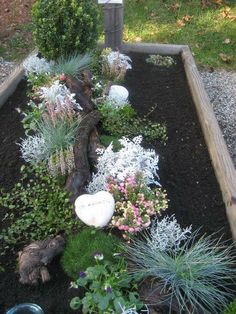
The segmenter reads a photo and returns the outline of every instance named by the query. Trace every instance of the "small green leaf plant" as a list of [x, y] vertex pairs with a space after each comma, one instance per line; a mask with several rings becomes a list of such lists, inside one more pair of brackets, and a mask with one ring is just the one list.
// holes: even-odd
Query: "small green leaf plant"
[[150, 55], [146, 60], [146, 62], [155, 65], [153, 66], [167, 67], [167, 68], [172, 66], [175, 65], [175, 62], [173, 58], [169, 56], [154, 55]]
[[167, 131], [165, 126], [159, 123], [150, 121], [146, 118], [140, 118], [137, 113], [129, 104], [125, 104], [125, 105], [119, 108], [115, 108], [107, 102], [99, 105], [98, 109], [101, 114], [102, 119], [101, 120], [104, 131], [111, 135], [120, 137], [125, 136], [131, 137], [133, 136], [142, 135], [147, 140], [160, 140], [164, 145], [167, 141]]
[[28, 241], [41, 240], [50, 236], [54, 236], [59, 233], [71, 234], [72, 230], [77, 230], [79, 226], [79, 222], [74, 216], [72, 203], [70, 204], [67, 192], [64, 191], [58, 179], [49, 175], [43, 166], [33, 167], [27, 167], [23, 166], [21, 170], [22, 176], [20, 182], [16, 183], [12, 190], [9, 192], [2, 191], [0, 198], [0, 207], [8, 209], [4, 218], [9, 226], [0, 232], [0, 242], [2, 242], [3, 251], [11, 247], [13, 250], [17, 245], [27, 243]]
[[104, 257], [101, 252], [95, 252], [94, 257], [97, 263], [95, 266], [87, 268], [86, 271], [81, 271], [78, 280], [72, 283], [71, 287], [75, 288], [82, 287], [85, 289], [85, 294], [83, 298], [76, 297], [71, 300], [70, 305], [72, 309], [77, 310], [82, 308], [82, 313], [97, 314], [118, 314], [123, 313], [123, 308], [133, 308], [136, 310], [142, 309], [143, 305], [139, 298], [139, 295], [137, 291], [137, 278], [129, 276], [127, 269], [127, 264], [123, 258], [119, 258], [118, 263], [114, 264], [103, 259]]

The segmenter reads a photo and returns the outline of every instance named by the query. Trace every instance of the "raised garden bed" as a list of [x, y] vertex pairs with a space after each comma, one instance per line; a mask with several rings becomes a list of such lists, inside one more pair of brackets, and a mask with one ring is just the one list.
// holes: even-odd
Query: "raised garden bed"
[[[219, 232], [217, 236], [223, 235], [224, 239], [231, 239], [230, 227], [226, 215], [226, 208], [231, 227], [234, 228], [235, 220], [235, 171], [209, 103], [201, 84], [197, 70], [188, 48], [181, 46], [140, 45], [126, 45], [123, 50], [131, 56], [133, 63], [133, 70], [128, 73], [124, 84], [130, 92], [130, 101], [141, 116], [148, 114], [151, 120], [166, 123], [169, 139], [166, 146], [160, 145], [156, 140], [145, 145], [155, 149], [160, 156], [159, 171], [162, 185], [167, 191], [170, 202], [168, 212], [170, 214], [174, 213], [182, 226], [193, 225], [193, 229], [202, 228], [202, 232], [210, 233]], [[53, 279], [45, 285], [37, 287], [25, 287], [20, 284], [14, 271], [16, 256], [10, 253], [4, 257], [3, 265], [7, 271], [0, 273], [0, 308], [2, 312], [16, 303], [25, 302], [33, 302], [38, 304], [44, 309], [45, 313], [76, 313], [70, 309], [68, 304], [75, 291], [69, 289], [70, 278], [65, 275], [59, 265], [58, 260], [54, 261], [50, 268]], [[19, 179], [19, 169], [22, 162], [18, 148], [15, 144], [24, 134], [16, 108], [24, 109], [27, 101], [26, 92], [26, 83], [22, 80], [16, 91], [6, 103], [0, 111], [1, 135], [1, 144], [0, 148], [1, 164], [0, 181], [1, 187], [9, 188]], [[165, 68], [158, 68], [146, 63], [146, 58], [153, 53], [172, 55], [176, 63], [173, 67]], [[0, 217], [5, 215], [1, 210]], [[1, 219], [1, 227], [5, 226]], [[219, 180], [218, 184], [215, 173]], [[199, 122], [199, 115], [202, 129]]]

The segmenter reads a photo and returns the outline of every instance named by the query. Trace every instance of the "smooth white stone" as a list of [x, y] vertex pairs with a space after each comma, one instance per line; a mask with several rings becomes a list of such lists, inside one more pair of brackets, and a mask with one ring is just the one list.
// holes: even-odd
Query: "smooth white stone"
[[118, 106], [121, 106], [128, 102], [128, 98], [129, 94], [128, 90], [124, 87], [119, 85], [112, 85], [110, 88], [110, 90], [108, 96], [108, 100], [115, 103], [117, 107]]
[[113, 215], [115, 207], [115, 201], [111, 193], [105, 191], [101, 191], [97, 193], [92, 195], [86, 194], [79, 196], [75, 201], [75, 211], [80, 220], [81, 220], [86, 224], [90, 226], [99, 227], [103, 227], [107, 225], [111, 219]]

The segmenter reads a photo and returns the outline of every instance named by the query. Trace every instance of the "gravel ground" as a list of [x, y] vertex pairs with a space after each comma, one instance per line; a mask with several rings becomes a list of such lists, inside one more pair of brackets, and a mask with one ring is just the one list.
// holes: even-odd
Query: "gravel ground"
[[[202, 77], [206, 90], [208, 94], [214, 110], [217, 119], [222, 130], [223, 135], [225, 139], [232, 159], [236, 168], [236, 72], [218, 71], [208, 72], [210, 71], [201, 70], [200, 73]], [[15, 66], [15, 62], [8, 62], [0, 58], [0, 86], [7, 76], [11, 73]]]
[[0, 85], [2, 84], [5, 79], [14, 69], [14, 67], [17, 65], [13, 62], [9, 62], [2, 59], [4, 58], [0, 58]]
[[218, 71], [210, 72], [204, 71], [200, 71], [207, 92], [209, 96], [211, 102], [217, 119], [220, 126], [227, 145], [232, 159], [236, 168], [236, 72]]

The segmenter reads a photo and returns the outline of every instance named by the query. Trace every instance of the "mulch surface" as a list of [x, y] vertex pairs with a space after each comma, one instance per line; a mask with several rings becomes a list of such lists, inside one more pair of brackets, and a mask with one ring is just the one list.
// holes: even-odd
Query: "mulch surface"
[[[169, 139], [166, 147], [157, 142], [145, 143], [149, 148], [155, 148], [160, 157], [159, 168], [160, 180], [163, 188], [167, 190], [169, 201], [169, 207], [167, 214], [175, 213], [177, 219], [183, 226], [192, 225], [194, 229], [201, 228], [202, 232], [210, 234], [220, 231], [218, 235], [224, 234], [224, 239], [229, 239], [231, 235], [225, 212], [225, 208], [199, 124], [192, 99], [188, 88], [186, 78], [180, 58], [175, 56], [176, 65], [167, 69], [153, 66], [145, 62], [146, 55], [134, 53], [130, 55], [133, 61], [133, 70], [128, 73], [125, 84], [130, 91], [130, 101], [141, 116], [147, 114], [152, 106], [156, 107], [148, 117], [154, 121], [166, 123]], [[51, 281], [44, 286], [34, 287], [26, 287], [19, 284], [16, 269], [16, 255], [10, 253], [4, 259], [5, 272], [0, 274], [0, 314], [17, 303], [32, 302], [39, 304], [44, 310], [46, 314], [56, 314], [76, 313], [69, 308], [69, 301], [77, 292], [69, 288], [70, 279], [63, 272], [59, 264], [59, 259], [55, 260], [50, 267]], [[19, 107], [24, 108], [27, 102], [25, 82], [21, 82], [17, 90], [0, 111], [0, 140], [1, 144], [0, 149], [0, 186], [9, 189], [19, 178], [19, 169], [22, 164], [19, 152], [19, 147], [15, 144], [24, 134], [20, 121], [20, 114], [14, 109]], [[0, 218], [5, 214], [1, 209]], [[4, 223], [0, 221], [1, 229]]]
[[19, 29], [19, 26], [23, 24], [31, 21], [31, 10], [32, 4], [36, 1], [34, 0], [1, 0], [0, 21], [0, 38], [3, 38], [12, 34], [17, 30]]
[[133, 69], [127, 74], [126, 85], [130, 93], [129, 99], [141, 116], [147, 114], [151, 107], [155, 106], [155, 110], [150, 113], [149, 118], [166, 124], [168, 133], [168, 142], [166, 146], [161, 145], [158, 143], [152, 143], [151, 147], [156, 149], [157, 154], [160, 156], [159, 167], [160, 182], [167, 191], [169, 200], [170, 200], [168, 213], [175, 213], [177, 220], [183, 225], [193, 225], [194, 229], [201, 228], [202, 232], [206, 232], [209, 234], [219, 231], [219, 235], [224, 234], [226, 239], [231, 237], [229, 226], [226, 216], [225, 206], [222, 200], [221, 192], [215, 176], [211, 162], [198, 120], [195, 108], [188, 86], [183, 66], [180, 57], [175, 57], [176, 65], [168, 68], [154, 66], [145, 62], [148, 55], [134, 53], [130, 55], [133, 62]]

